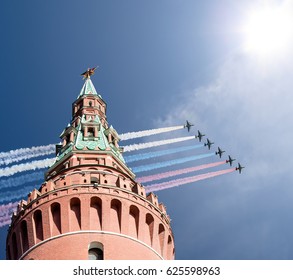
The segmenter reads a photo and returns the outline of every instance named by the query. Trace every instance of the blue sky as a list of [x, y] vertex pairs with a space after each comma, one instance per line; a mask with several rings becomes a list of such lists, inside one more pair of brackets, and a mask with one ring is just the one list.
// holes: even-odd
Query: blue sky
[[[1, 37], [1, 108], [0, 112], [1, 132], [0, 151], [57, 143], [58, 137], [71, 118], [71, 104], [78, 95], [83, 83], [80, 75], [86, 68], [100, 65], [92, 80], [98, 92], [102, 95], [108, 106], [108, 122], [120, 133], [183, 124], [187, 118], [194, 123], [191, 133], [199, 129], [206, 133], [213, 141], [246, 166], [241, 177], [235, 173], [158, 192], [159, 200], [165, 204], [172, 221], [176, 247], [176, 259], [292, 259], [293, 233], [292, 219], [293, 207], [291, 141], [293, 137], [292, 128], [292, 88], [293, 48], [287, 48], [266, 56], [244, 50], [244, 35], [241, 28], [251, 10], [267, 5], [292, 7], [292, 1], [254, 1], [250, 0], [192, 1], [185, 0], [137, 1], [132, 0], [116, 1], [55, 1], [43, 2], [30, 0], [25, 2], [4, 1], [1, 5], [0, 15]], [[7, 227], [0, 228], [0, 258], [4, 258]], [[183, 130], [167, 136], [188, 136], [187, 131]]]

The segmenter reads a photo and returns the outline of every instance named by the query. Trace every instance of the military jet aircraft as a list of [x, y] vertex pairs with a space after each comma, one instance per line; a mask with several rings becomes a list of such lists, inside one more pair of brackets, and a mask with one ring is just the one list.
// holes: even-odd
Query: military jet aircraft
[[229, 165], [232, 166], [232, 162], [236, 160], [234, 159], [232, 159], [230, 155], [228, 156], [229, 158], [230, 159], [226, 160], [226, 164], [227, 163], [231, 164]]
[[207, 137], [207, 143], [204, 144], [204, 146], [208, 146], [209, 151], [212, 145], [213, 143], [214, 145], [214, 142], [210, 142], [210, 141]]
[[198, 134], [194, 137], [197, 138], [198, 138], [201, 143], [201, 141], [202, 137], [206, 135], [204, 134], [202, 134], [198, 129]]
[[220, 159], [222, 155], [225, 151], [221, 150], [219, 146], [218, 149], [218, 151], [214, 153], [217, 155], [219, 155]]
[[235, 168], [236, 172], [238, 169], [239, 173], [240, 175], [242, 170], [242, 169], [246, 167], [240, 165], [240, 163], [238, 163], [238, 167]]
[[186, 121], [186, 125], [185, 123], [184, 128], [187, 128], [189, 133], [191, 126], [195, 126], [192, 124], [187, 120]]

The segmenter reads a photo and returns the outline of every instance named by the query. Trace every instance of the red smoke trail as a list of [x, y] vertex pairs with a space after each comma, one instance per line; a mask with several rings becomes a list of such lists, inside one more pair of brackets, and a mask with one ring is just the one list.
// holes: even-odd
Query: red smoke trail
[[18, 202], [15, 202], [11, 203], [11, 202], [7, 204], [0, 205], [0, 227], [7, 225], [9, 225], [11, 222], [11, 216], [14, 211], [15, 211], [18, 204]]
[[0, 219], [0, 223], [6, 221], [6, 220], [10, 220], [11, 218], [10, 214], [8, 213], [6, 213], [5, 216], [1, 216]]
[[2, 221], [0, 221], [0, 227], [2, 227], [10, 224], [11, 222], [11, 218], [10, 217]]
[[0, 213], [13, 212], [16, 208], [19, 202], [11, 202], [7, 204], [4, 204], [0, 205]]
[[162, 190], [178, 186], [185, 184], [192, 183], [197, 181], [206, 179], [211, 178], [217, 176], [223, 175], [235, 171], [235, 168], [231, 168], [229, 169], [213, 172], [211, 172], [194, 176], [173, 180], [167, 182], [149, 185], [150, 186], [145, 186], [147, 192], [150, 192]]
[[226, 163], [226, 161], [220, 161], [222, 162], [218, 162], [207, 164], [202, 165], [189, 168], [182, 169], [173, 171], [166, 172], [148, 176], [146, 176], [138, 178], [137, 179], [138, 182], [143, 183], [158, 180], [169, 177], [173, 177], [174, 176], [201, 170], [203, 169], [215, 167]]

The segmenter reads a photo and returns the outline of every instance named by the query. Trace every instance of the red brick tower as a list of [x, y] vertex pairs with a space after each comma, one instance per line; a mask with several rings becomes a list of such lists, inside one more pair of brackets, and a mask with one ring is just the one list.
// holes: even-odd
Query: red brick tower
[[118, 145], [119, 137], [115, 129], [108, 125], [106, 114], [106, 104], [96, 91], [90, 77], [93, 73], [93, 68], [84, 73], [85, 82], [77, 99], [72, 106], [72, 120], [60, 135], [63, 145], [56, 145], [56, 159], [45, 175], [45, 181], [38, 190], [34, 189], [28, 196], [28, 200], [20, 202], [17, 211], [12, 218], [12, 222], [7, 237], [7, 259], [103, 259], [107, 260], [136, 259], [174, 259], [174, 242], [169, 218], [163, 205], [158, 203], [157, 197], [152, 193], [146, 195], [144, 187], [135, 181], [135, 176], [125, 163], [122, 154], [122, 150]]

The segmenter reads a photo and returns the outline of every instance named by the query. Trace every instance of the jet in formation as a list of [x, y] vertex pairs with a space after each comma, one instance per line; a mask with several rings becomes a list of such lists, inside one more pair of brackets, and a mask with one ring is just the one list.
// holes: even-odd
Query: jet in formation
[[219, 155], [220, 159], [222, 155], [225, 151], [221, 150], [219, 146], [218, 149], [219, 150], [214, 153], [217, 155]]
[[233, 160], [229, 154], [228, 158], [230, 159], [226, 160], [226, 164], [227, 163], [231, 164], [229, 165], [232, 166], [232, 162], [236, 160], [234, 158]]
[[184, 128], [188, 128], [187, 129], [189, 133], [191, 126], [195, 126], [187, 120], [186, 121], [186, 125], [185, 123]]
[[205, 134], [202, 134], [198, 129], [198, 134], [194, 136], [196, 137], [194, 138], [198, 138], [200, 142], [201, 142], [201, 141], [204, 135], [205, 137]]
[[211, 142], [207, 137], [207, 143], [204, 144], [204, 146], [208, 146], [209, 151], [211, 147], [214, 143], [215, 142]]
[[241, 174], [242, 169], [246, 167], [240, 165], [240, 163], [238, 163], [238, 167], [235, 168], [236, 171], [239, 171], [239, 174]]
[[[211, 147], [214, 143], [215, 142], [211, 142], [207, 137], [207, 140], [205, 144], [204, 142], [204, 146], [208, 146], [209, 151]], [[188, 128], [187, 129], [189, 133], [191, 126], [195, 126], [187, 120], [186, 121], [186, 125], [185, 123], [184, 128]], [[221, 159], [222, 155], [225, 151], [218, 147], [218, 149], [215, 153], [217, 156], [218, 154]], [[196, 136], [195, 134], [195, 138], [198, 138], [200, 142], [205, 134], [202, 134], [198, 129], [198, 132]], [[241, 174], [243, 168], [245, 168], [245, 167], [240, 165], [240, 163], [238, 163], [238, 166], [234, 169], [237, 171]], [[231, 157], [229, 154], [227, 161], [226, 159], [226, 163], [229, 163], [231, 167], [234, 160], [235, 162], [235, 159], [231, 158]], [[87, 73], [86, 71], [85, 73], [81, 75], [83, 75]], [[89, 71], [89, 70], [90, 69], [86, 70]], [[96, 69], [95, 67], [94, 70]]]

